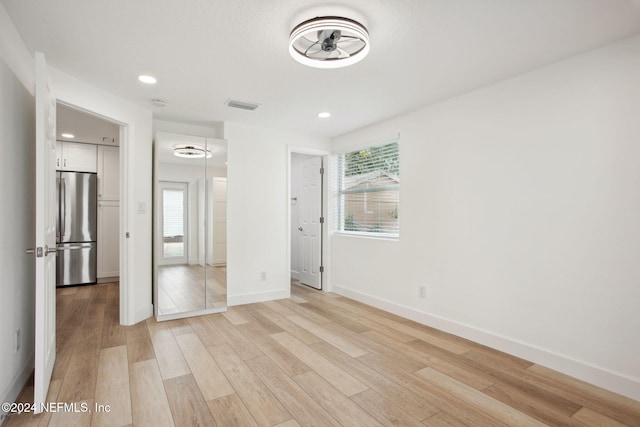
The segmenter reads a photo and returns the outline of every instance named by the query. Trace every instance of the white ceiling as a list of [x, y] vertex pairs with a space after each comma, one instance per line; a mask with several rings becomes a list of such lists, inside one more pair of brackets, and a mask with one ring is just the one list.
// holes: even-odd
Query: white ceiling
[[[640, 32], [640, 0], [337, 0], [332, 3], [309, 0], [90, 0], [1, 0], [30, 50], [44, 52], [52, 66], [154, 111], [155, 118], [201, 124], [227, 120], [330, 137], [499, 81]], [[348, 68], [331, 70], [307, 68], [288, 56], [288, 35], [293, 26], [305, 18], [338, 14], [363, 20], [371, 35], [371, 53], [363, 61]], [[256, 112], [229, 109], [223, 104], [229, 98], [263, 104]], [[158, 77], [158, 85], [146, 87], [135, 78], [144, 73]], [[150, 106], [150, 98], [161, 98], [168, 103], [164, 108]], [[334, 116], [323, 120], [316, 117], [319, 111], [330, 111]]]

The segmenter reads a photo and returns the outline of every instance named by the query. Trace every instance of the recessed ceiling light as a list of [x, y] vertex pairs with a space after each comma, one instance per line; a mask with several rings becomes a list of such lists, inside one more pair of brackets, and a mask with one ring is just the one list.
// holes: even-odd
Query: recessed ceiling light
[[317, 117], [322, 118], [328, 118], [332, 115], [328, 112], [321, 112], [317, 114]]
[[158, 81], [157, 80], [155, 77], [147, 75], [139, 75], [138, 78], [138, 80], [144, 83], [149, 84], [154, 84]]
[[67, 138], [70, 138], [71, 139], [75, 137], [75, 135], [70, 133], [63, 133], [62, 132], [61, 137]]
[[289, 43], [289, 52], [295, 60], [305, 65], [318, 68], [338, 68], [354, 64], [364, 58], [368, 53], [370, 48], [369, 35], [367, 29], [357, 21], [342, 17], [327, 16], [318, 17], [302, 22], [291, 31]]

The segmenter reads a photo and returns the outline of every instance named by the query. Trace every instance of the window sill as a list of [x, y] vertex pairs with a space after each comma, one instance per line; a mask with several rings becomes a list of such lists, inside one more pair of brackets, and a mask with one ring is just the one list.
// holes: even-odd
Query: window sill
[[332, 231], [332, 236], [344, 237], [351, 238], [360, 238], [376, 240], [391, 241], [399, 241], [399, 235], [394, 235], [382, 233], [353, 232], [347, 231]]

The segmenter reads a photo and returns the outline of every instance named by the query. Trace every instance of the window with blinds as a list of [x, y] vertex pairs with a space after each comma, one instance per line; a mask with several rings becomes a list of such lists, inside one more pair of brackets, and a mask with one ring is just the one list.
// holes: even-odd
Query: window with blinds
[[162, 192], [163, 213], [163, 255], [165, 258], [172, 257], [183, 257], [185, 254], [184, 237], [185, 191], [181, 189], [168, 189], [164, 188]]
[[399, 237], [399, 202], [400, 180], [399, 144], [397, 139], [384, 144], [372, 146], [337, 155], [335, 167], [336, 209], [337, 231], [348, 233], [372, 235], [383, 237]]

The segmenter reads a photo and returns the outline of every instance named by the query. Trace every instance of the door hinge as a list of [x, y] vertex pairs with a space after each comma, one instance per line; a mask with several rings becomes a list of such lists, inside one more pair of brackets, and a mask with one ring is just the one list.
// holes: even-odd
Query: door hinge
[[126, 232], [125, 235], [125, 236], [128, 240], [130, 237], [130, 232]]
[[325, 169], [326, 168], [322, 167], [320, 169], [320, 175], [324, 175], [325, 171]]
[[324, 217], [320, 217], [320, 224], [324, 224]]
[[322, 273], [324, 272], [324, 266], [320, 266], [319, 270], [321, 274]]

